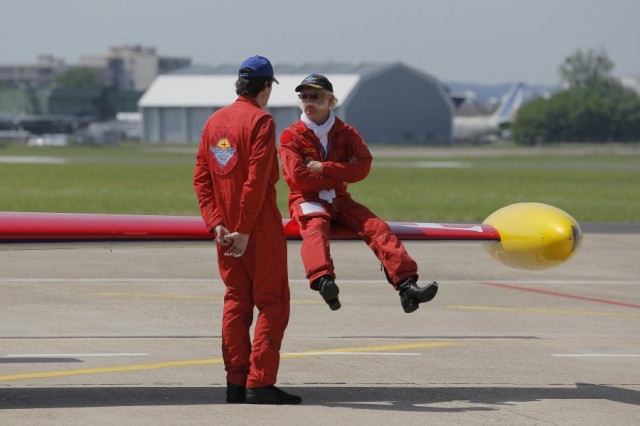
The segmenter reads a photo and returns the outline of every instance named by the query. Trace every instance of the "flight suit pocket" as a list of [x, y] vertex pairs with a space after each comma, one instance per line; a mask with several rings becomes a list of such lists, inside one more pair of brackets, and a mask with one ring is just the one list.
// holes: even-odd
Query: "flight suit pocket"
[[305, 201], [307, 202], [302, 202], [294, 206], [296, 216], [300, 218], [323, 217], [330, 218], [330, 215], [323, 204], [319, 202], [315, 202]]

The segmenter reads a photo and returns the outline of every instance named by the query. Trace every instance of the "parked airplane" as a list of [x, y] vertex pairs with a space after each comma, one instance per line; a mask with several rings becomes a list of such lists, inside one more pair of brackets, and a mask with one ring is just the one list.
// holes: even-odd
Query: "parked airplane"
[[[530, 270], [547, 269], [563, 263], [575, 255], [581, 248], [583, 235], [580, 226], [574, 218], [560, 209], [541, 203], [517, 203], [502, 208], [492, 214], [481, 224], [454, 224], [389, 222], [390, 227], [399, 238], [405, 240], [472, 240], [482, 242], [487, 252], [497, 260], [511, 267]], [[210, 240], [214, 237], [205, 228], [201, 218], [194, 216], [169, 216], [52, 213], [0, 212], [0, 248], [17, 244], [93, 242], [100, 241], [169, 241]], [[358, 235], [349, 229], [333, 225], [331, 232], [331, 239], [360, 239]], [[288, 239], [301, 239], [297, 223], [288, 219], [283, 219], [283, 226]]]
[[498, 136], [504, 129], [508, 128], [515, 115], [523, 102], [526, 87], [524, 83], [518, 83], [513, 85], [510, 89], [503, 97], [498, 107], [494, 113], [490, 115], [470, 116], [455, 116], [453, 123], [453, 139], [460, 141], [481, 141], [490, 137]]

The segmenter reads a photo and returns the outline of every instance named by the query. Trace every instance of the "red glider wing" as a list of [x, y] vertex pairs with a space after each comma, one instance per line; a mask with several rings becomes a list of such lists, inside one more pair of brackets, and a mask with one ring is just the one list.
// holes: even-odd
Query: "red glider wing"
[[[179, 241], [212, 239], [212, 235], [207, 232], [201, 218], [197, 216], [123, 215], [119, 214], [36, 213], [27, 212], [0, 212], [0, 243], [44, 243], [67, 242], [120, 241]], [[387, 222], [392, 230], [402, 240], [500, 240], [500, 236], [494, 227], [484, 224], [448, 224], [397, 222]], [[358, 235], [349, 229], [335, 225], [331, 231], [331, 239], [359, 239]], [[288, 239], [300, 239], [298, 225], [289, 219], [283, 219], [283, 226]]]

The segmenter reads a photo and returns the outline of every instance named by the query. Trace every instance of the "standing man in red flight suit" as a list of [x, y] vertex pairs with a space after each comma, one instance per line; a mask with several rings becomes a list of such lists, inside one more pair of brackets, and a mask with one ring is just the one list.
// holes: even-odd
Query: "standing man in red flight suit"
[[[217, 246], [219, 271], [226, 288], [224, 299], [222, 327], [222, 350], [227, 376], [227, 403], [296, 404], [301, 402], [301, 398], [283, 391], [275, 386], [279, 366], [281, 344], [290, 314], [290, 295], [288, 282], [286, 238], [283, 230], [282, 219], [276, 204], [276, 183], [279, 177], [274, 120], [263, 108], [267, 105], [275, 79], [272, 66], [268, 59], [261, 56], [252, 56], [242, 63], [236, 83], [237, 98], [234, 103], [215, 112], [205, 124], [197, 154], [193, 181], [203, 219], [210, 232], [214, 233]], [[259, 311], [252, 344], [249, 336], [255, 306]]]
[[356, 130], [336, 117], [332, 111], [337, 103], [331, 82], [324, 75], [312, 74], [305, 78], [295, 89], [301, 102], [301, 119], [283, 131], [280, 141], [280, 154], [282, 161], [284, 177], [290, 188], [289, 209], [291, 218], [299, 224], [302, 239], [301, 256], [311, 288], [319, 292], [332, 311], [342, 307], [338, 297], [339, 289], [335, 282], [334, 266], [330, 253], [329, 231], [331, 223], [337, 223], [353, 230], [365, 241], [383, 265], [387, 279], [399, 293], [401, 305], [406, 313], [417, 310], [420, 304], [434, 299], [438, 289], [437, 282], [431, 282], [422, 288], [417, 285], [417, 265], [388, 225], [366, 207], [356, 202], [347, 191], [347, 185], [363, 180], [370, 171], [372, 157], [365, 143]]

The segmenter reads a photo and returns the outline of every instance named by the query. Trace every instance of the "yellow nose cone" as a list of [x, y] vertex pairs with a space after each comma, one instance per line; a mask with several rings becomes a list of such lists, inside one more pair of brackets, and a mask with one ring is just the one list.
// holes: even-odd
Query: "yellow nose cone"
[[578, 253], [582, 245], [583, 234], [577, 221], [571, 216], [562, 210], [546, 204], [529, 202], [513, 204], [500, 209], [489, 216], [483, 223], [493, 226], [500, 235], [500, 241], [492, 241], [484, 244], [485, 250], [499, 261], [509, 266], [520, 269], [535, 270], [547, 269], [565, 262]]

